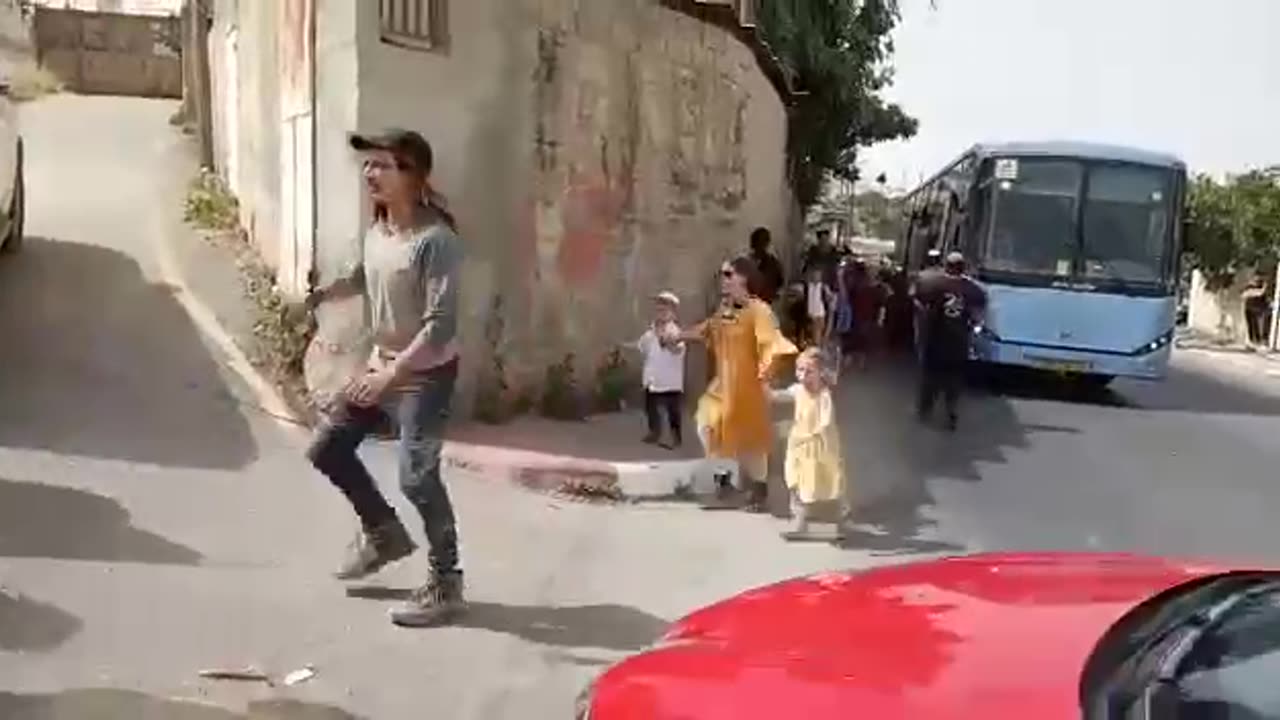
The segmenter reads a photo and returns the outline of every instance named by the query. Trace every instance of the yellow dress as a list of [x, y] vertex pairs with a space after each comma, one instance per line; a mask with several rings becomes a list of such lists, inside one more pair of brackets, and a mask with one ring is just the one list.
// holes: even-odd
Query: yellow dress
[[831, 392], [825, 389], [815, 395], [798, 383], [784, 392], [794, 401], [794, 420], [788, 437], [784, 473], [786, 485], [795, 493], [800, 502], [805, 504], [843, 499], [845, 490], [845, 477], [839, 436]]
[[725, 305], [698, 328], [714, 358], [716, 374], [706, 391], [699, 399], [695, 416], [698, 427], [704, 432], [708, 456], [724, 458], [766, 458], [772, 448], [773, 438], [767, 391], [760, 374], [770, 375], [778, 358], [796, 354], [796, 347], [782, 335], [770, 306], [753, 298], [740, 308]]

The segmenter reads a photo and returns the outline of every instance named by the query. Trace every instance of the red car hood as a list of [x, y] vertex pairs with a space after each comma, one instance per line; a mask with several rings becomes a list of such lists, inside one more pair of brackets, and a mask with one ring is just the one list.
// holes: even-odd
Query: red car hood
[[696, 612], [675, 624], [657, 647], [614, 666], [598, 679], [592, 694], [592, 720], [750, 720], [769, 718], [911, 720], [957, 718], [1061, 720], [1079, 719], [1079, 682], [1084, 663], [1105, 630], [1140, 602], [1183, 582], [1227, 570], [1215, 566], [1115, 554], [1007, 554], [964, 557], [803, 578], [746, 593]]

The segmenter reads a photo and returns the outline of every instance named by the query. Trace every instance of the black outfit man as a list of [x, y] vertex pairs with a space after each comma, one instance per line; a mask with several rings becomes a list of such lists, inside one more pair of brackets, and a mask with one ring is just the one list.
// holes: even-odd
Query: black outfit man
[[917, 410], [922, 421], [929, 420], [938, 395], [942, 394], [947, 415], [946, 420], [948, 430], [955, 430], [958, 422], [958, 403], [970, 350], [973, 329], [983, 316], [987, 305], [987, 292], [965, 274], [965, 259], [960, 253], [951, 253], [945, 260], [943, 273], [922, 275], [918, 282], [916, 299], [921, 308], [922, 367]]

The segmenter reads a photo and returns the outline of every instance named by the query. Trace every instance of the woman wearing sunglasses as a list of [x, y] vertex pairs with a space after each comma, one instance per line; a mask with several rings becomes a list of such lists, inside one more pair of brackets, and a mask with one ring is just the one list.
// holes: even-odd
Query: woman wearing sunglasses
[[[738, 460], [741, 469], [742, 490], [747, 493], [750, 509], [763, 512], [767, 498], [768, 457], [774, 442], [766, 386], [779, 358], [796, 355], [797, 348], [783, 336], [771, 308], [757, 297], [758, 269], [750, 257], [739, 257], [722, 265], [720, 278], [721, 304], [711, 317], [684, 333], [684, 339], [705, 342], [714, 359], [716, 375], [698, 403], [696, 414], [698, 433], [708, 456]], [[719, 489], [723, 496], [732, 490], [723, 479]]]

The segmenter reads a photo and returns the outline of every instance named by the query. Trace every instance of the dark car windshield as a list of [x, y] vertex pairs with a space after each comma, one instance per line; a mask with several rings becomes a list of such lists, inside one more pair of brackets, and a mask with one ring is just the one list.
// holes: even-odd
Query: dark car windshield
[[1280, 718], [1280, 580], [1274, 576], [1250, 574], [1221, 576], [1173, 590], [1140, 607], [1118, 623], [1100, 643], [1086, 670], [1082, 699], [1088, 720], [1255, 720]]

